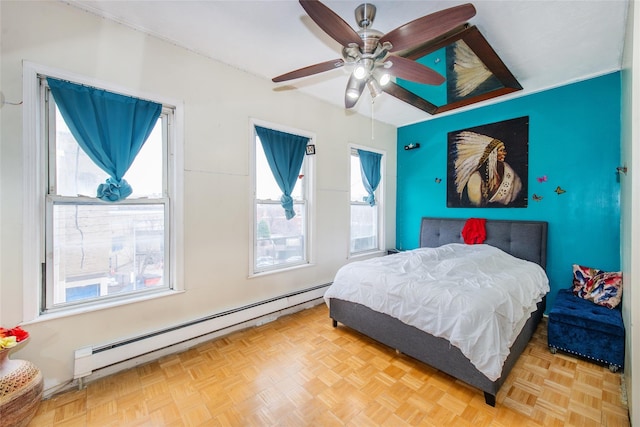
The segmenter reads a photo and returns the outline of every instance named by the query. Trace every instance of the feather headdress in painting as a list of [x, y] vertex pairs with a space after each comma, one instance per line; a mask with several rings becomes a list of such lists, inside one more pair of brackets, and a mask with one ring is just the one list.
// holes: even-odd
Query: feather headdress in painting
[[472, 174], [478, 170], [487, 161], [488, 184], [492, 187], [497, 186], [499, 178], [496, 173], [497, 157], [497, 148], [503, 143], [495, 138], [469, 131], [462, 131], [456, 137], [455, 143], [457, 155], [454, 165], [455, 171], [455, 176], [456, 190], [458, 194], [462, 194], [467, 183]]

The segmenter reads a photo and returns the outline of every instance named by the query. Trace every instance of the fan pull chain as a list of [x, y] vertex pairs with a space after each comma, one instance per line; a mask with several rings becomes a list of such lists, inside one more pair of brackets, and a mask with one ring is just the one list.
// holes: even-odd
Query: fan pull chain
[[374, 98], [372, 98], [371, 101], [371, 141], [374, 141]]

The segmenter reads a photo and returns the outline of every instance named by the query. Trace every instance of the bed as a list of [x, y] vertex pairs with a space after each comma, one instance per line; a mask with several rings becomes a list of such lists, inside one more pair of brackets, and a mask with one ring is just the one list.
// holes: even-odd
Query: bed
[[[522, 263], [539, 270], [547, 281], [546, 288], [522, 315], [518, 325], [513, 327], [512, 334], [504, 354], [504, 360], [499, 362], [498, 371], [488, 374], [484, 368], [480, 369], [456, 346], [447, 339], [428, 333], [389, 314], [375, 310], [361, 303], [355, 302], [349, 297], [343, 297], [334, 287], [341, 285], [334, 281], [325, 296], [334, 328], [340, 323], [398, 351], [429, 365], [483, 391], [486, 404], [495, 406], [497, 393], [520, 355], [530, 340], [545, 310], [548, 281], [545, 275], [547, 243], [547, 222], [539, 221], [486, 220], [486, 239], [483, 245], [472, 245], [478, 247], [490, 246], [482, 250], [503, 251], [529, 263]], [[436, 248], [432, 251], [466, 250], [462, 235], [466, 219], [436, 218], [425, 218], [421, 221], [419, 244], [421, 248]], [[377, 258], [378, 263], [390, 263], [396, 257], [403, 259], [401, 254]]]

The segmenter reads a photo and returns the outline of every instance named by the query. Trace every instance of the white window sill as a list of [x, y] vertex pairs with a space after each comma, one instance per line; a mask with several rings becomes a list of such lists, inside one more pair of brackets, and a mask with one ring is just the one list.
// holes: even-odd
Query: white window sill
[[39, 323], [62, 318], [93, 312], [100, 310], [138, 303], [164, 297], [173, 296], [184, 293], [184, 290], [168, 290], [160, 292], [142, 295], [124, 300], [120, 300], [104, 302], [97, 302], [96, 304], [59, 310], [48, 313], [40, 314], [37, 318], [21, 323], [21, 326]]
[[366, 258], [379, 256], [384, 255], [386, 255], [386, 250], [381, 250], [377, 249], [371, 251], [361, 252], [349, 254], [349, 259]]
[[310, 262], [301, 264], [289, 266], [277, 269], [262, 271], [249, 274], [248, 279], [260, 277], [272, 274], [276, 274], [309, 267], [314, 265], [313, 263]]

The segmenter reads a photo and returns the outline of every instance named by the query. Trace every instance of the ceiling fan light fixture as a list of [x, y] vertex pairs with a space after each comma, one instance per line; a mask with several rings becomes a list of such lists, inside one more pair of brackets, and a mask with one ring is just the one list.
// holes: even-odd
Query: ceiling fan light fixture
[[358, 98], [360, 94], [357, 89], [352, 88], [348, 88], [346, 92], [346, 96], [351, 99], [356, 99]]
[[371, 77], [367, 82], [367, 86], [369, 90], [371, 97], [374, 98], [382, 94], [382, 90], [379, 83], [378, 82], [375, 78]]
[[362, 58], [357, 64], [353, 72], [354, 77], [360, 80], [364, 79], [372, 75], [373, 67], [374, 69], [375, 64], [374, 60], [370, 58]]
[[391, 78], [390, 74], [385, 72], [380, 75], [378, 79], [381, 86], [385, 86], [390, 82]]
[[358, 79], [361, 80], [365, 78], [367, 74], [367, 71], [363, 64], [358, 64], [355, 68], [353, 72], [353, 76]]
[[[272, 79], [275, 83], [317, 74], [347, 65], [351, 72], [345, 93], [345, 109], [353, 108], [361, 97], [365, 86], [369, 88], [372, 97], [376, 97], [383, 93], [382, 86], [390, 83], [393, 78], [400, 78], [422, 84], [439, 85], [444, 81], [444, 77], [434, 70], [411, 59], [396, 55], [389, 58], [389, 54], [416, 49], [428, 43], [439, 43], [451, 36], [458, 34], [462, 26], [466, 27], [465, 21], [474, 16], [476, 11], [473, 5], [467, 4], [452, 7], [413, 20], [385, 34], [372, 28], [377, 8], [369, 3], [363, 3], [356, 8], [356, 20], [361, 30], [356, 31], [333, 11], [318, 0], [300, 0], [300, 4], [319, 28], [342, 46], [342, 59], [327, 61], [295, 70]], [[430, 113], [432, 108], [425, 109], [423, 103], [433, 105], [416, 95], [408, 96], [400, 86], [390, 88], [385, 87], [385, 92]], [[387, 71], [393, 66], [392, 77]]]
[[356, 100], [360, 97], [361, 91], [362, 86], [361, 88], [359, 81], [354, 78], [350, 78], [345, 93], [346, 97], [352, 100]]

